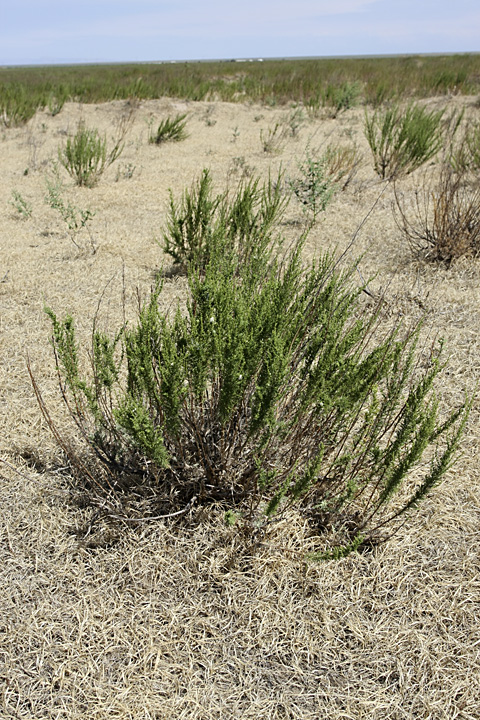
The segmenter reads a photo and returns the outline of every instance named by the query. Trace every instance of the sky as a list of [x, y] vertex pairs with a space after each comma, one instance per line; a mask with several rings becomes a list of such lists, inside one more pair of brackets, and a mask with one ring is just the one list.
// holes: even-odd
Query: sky
[[249, 58], [472, 52], [480, 51], [480, 0], [287, 0], [84, 0], [0, 0], [0, 65], [101, 62], [138, 62]]

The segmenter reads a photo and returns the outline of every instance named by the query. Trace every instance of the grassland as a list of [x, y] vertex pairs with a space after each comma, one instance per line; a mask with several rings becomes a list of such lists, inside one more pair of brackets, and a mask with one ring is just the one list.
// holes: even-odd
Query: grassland
[[[444, 336], [449, 363], [438, 391], [440, 409], [449, 410], [477, 385], [480, 364], [480, 259], [467, 256], [445, 265], [412, 251], [394, 220], [394, 186], [376, 175], [364, 130], [364, 106], [335, 108], [333, 89], [360, 82], [356, 103], [378, 103], [393, 95], [392, 76], [404, 99], [415, 97], [431, 110], [465, 111], [463, 122], [480, 120], [480, 56], [365, 60], [11, 69], [1, 70], [2, 104], [10, 87], [35, 99], [31, 116], [4, 125], [0, 134], [0, 412], [0, 718], [7, 720], [164, 720], [453, 720], [479, 720], [480, 696], [479, 616], [480, 608], [480, 520], [479, 403], [475, 400], [458, 461], [444, 480], [389, 542], [336, 562], [305, 563], [305, 553], [315, 540], [308, 525], [293, 512], [255, 552], [248, 552], [218, 507], [195, 509], [178, 519], [127, 525], [101, 516], [72, 481], [71, 473], [38, 408], [25, 364], [28, 358], [54, 420], [69, 438], [76, 434], [62, 407], [44, 304], [74, 314], [82, 347], [89, 346], [93, 319], [105, 330], [136, 317], [139, 297], [146, 297], [159, 269], [172, 267], [158, 243], [167, 215], [170, 188], [176, 197], [208, 166], [218, 190], [235, 186], [242, 177], [276, 177], [280, 167], [291, 180], [298, 178], [300, 162], [334, 144], [357, 148], [362, 161], [345, 189], [337, 192], [310, 232], [303, 255], [306, 262], [328, 248], [350, 260], [360, 256], [358, 283], [369, 277], [372, 296], [384, 295], [382, 327], [424, 321], [420, 345], [427, 355], [434, 336]], [[58, 163], [58, 152], [81, 122], [111, 139], [129, 117], [123, 152], [93, 188], [78, 186]], [[186, 113], [188, 137], [178, 143], [150, 143], [151, 130], [166, 118]], [[439, 174], [441, 156], [396, 183], [407, 207], [414, 202], [417, 180]], [[160, 301], [165, 311], [188, 298], [184, 277], [168, 272]], [[303, 231], [305, 215], [293, 197], [281, 229], [287, 241]], [[49, 182], [64, 205], [88, 221], [70, 226], [49, 195]], [[264, 139], [279, 126], [282, 141], [266, 152]], [[373, 297], [362, 294], [366, 310]]]
[[187, 100], [213, 100], [261, 103], [273, 106], [298, 103], [314, 108], [337, 105], [349, 99], [377, 105], [389, 98], [415, 98], [449, 94], [471, 95], [480, 92], [480, 54], [350, 59], [269, 60], [262, 62], [218, 62], [57, 66], [51, 67], [16, 67], [0, 69], [0, 112], [13, 124], [26, 121], [40, 108], [49, 107], [52, 112], [58, 111], [67, 100], [85, 103], [97, 103], [129, 98], [154, 99], [167, 96]]

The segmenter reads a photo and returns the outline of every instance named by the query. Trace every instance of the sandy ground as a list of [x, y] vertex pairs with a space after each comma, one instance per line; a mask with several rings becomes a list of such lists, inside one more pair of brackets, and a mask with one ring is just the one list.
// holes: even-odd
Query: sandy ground
[[[234, 186], [244, 174], [298, 176], [298, 161], [333, 142], [358, 145], [364, 156], [359, 172], [345, 191], [338, 193], [309, 235], [306, 258], [328, 249], [345, 250], [361, 225], [348, 257], [363, 255], [360, 268], [372, 291], [386, 295], [385, 322], [414, 320], [427, 312], [426, 333], [444, 335], [450, 358], [440, 387], [443, 406], [453, 408], [479, 379], [480, 260], [464, 259], [447, 268], [415, 258], [393, 220], [393, 188], [377, 179], [363, 132], [363, 109], [352, 109], [336, 118], [303, 116], [296, 134], [291, 133], [293, 109], [217, 103], [185, 103], [166, 99], [141, 103], [134, 111], [123, 154], [106, 172], [95, 189], [78, 188], [61, 168], [64, 201], [95, 213], [88, 227], [72, 238], [58, 212], [46, 204], [47, 179], [52, 180], [59, 149], [81, 120], [112, 137], [129, 107], [122, 102], [98, 106], [66, 105], [56, 117], [40, 112], [26, 127], [0, 131], [0, 457], [9, 464], [0, 463], [0, 718], [8, 718], [257, 719], [394, 719], [471, 720], [480, 718], [480, 561], [479, 406], [476, 400], [457, 465], [393, 540], [367, 554], [352, 556], [340, 562], [306, 566], [297, 552], [303, 529], [293, 521], [280, 526], [270, 548], [250, 557], [236, 556], [234, 533], [212, 514], [201, 524], [193, 522], [176, 527], [158, 523], [127, 531], [119, 538], [100, 536], [87, 544], [80, 533], [89, 510], [72, 506], [57, 460], [59, 453], [38, 408], [26, 368], [27, 355], [53, 415], [63, 421], [44, 305], [75, 315], [80, 337], [87, 342], [97, 308], [106, 327], [121, 323], [124, 301], [127, 314], [134, 316], [137, 293], [147, 294], [157, 269], [170, 263], [159, 247], [170, 187], [177, 197], [208, 166], [218, 190]], [[188, 139], [159, 146], [148, 144], [149, 133], [165, 116], [188, 112]], [[299, 232], [303, 218], [301, 205], [291, 202], [282, 231], [288, 238]], [[278, 122], [287, 132], [276, 153], [264, 152], [262, 141]], [[163, 303], [186, 294], [182, 277], [167, 279]], [[12, 203], [14, 190], [31, 206], [31, 216], [25, 219]], [[448, 106], [466, 103], [469, 114], [480, 116], [475, 99], [451, 98]], [[401, 181], [402, 192], [413, 192], [416, 174]]]

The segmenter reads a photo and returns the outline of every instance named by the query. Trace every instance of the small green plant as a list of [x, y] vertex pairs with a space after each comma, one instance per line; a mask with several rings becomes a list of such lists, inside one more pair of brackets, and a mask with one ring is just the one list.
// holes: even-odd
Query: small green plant
[[132, 178], [136, 170], [136, 166], [131, 163], [127, 163], [117, 169], [115, 178], [115, 182], [119, 182], [120, 179], [124, 179], [127, 180]]
[[337, 187], [329, 170], [329, 158], [325, 154], [316, 159], [307, 151], [306, 159], [299, 164], [300, 177], [289, 181], [292, 190], [297, 199], [302, 205], [305, 211], [310, 217], [311, 223], [315, 223], [320, 213], [324, 212], [335, 192]]
[[186, 130], [186, 122], [187, 114], [177, 114], [174, 118], [168, 117], [160, 123], [156, 131], [150, 134], [149, 141], [150, 143], [159, 145], [165, 142], [180, 142], [188, 137]]
[[32, 206], [17, 190], [13, 189], [12, 192], [12, 197], [11, 204], [15, 209], [21, 218], [26, 220], [30, 218], [32, 214]]
[[215, 238], [222, 236], [232, 247], [236, 247], [240, 257], [251, 252], [256, 243], [260, 249], [269, 239], [272, 230], [283, 214], [288, 201], [282, 193], [280, 174], [275, 183], [270, 179], [261, 186], [258, 178], [242, 179], [233, 196], [227, 192], [214, 195], [210, 172], [205, 168], [200, 178], [191, 189], [185, 191], [180, 202], [176, 201], [171, 192], [168, 218], [163, 236], [163, 250], [173, 258], [175, 264], [185, 267], [192, 264], [198, 267], [204, 267], [208, 260], [211, 246], [215, 244]]
[[62, 196], [63, 190], [63, 186], [57, 175], [54, 180], [46, 179], [46, 190], [45, 201], [52, 209], [56, 210], [67, 227], [69, 237], [76, 247], [81, 249], [82, 247], [78, 237], [80, 232], [85, 229], [88, 233], [92, 252], [96, 253], [96, 247], [88, 226], [95, 213], [89, 209], [81, 209], [64, 200]]
[[395, 189], [397, 216], [397, 223], [404, 236], [406, 237], [415, 253], [419, 253], [424, 257], [449, 264], [460, 257], [467, 255], [479, 256], [480, 252], [480, 186], [469, 186], [462, 175], [445, 166], [439, 176], [434, 179], [424, 178], [422, 183], [415, 188], [415, 199], [413, 204], [407, 201], [397, 188]]
[[442, 147], [444, 142], [444, 135], [442, 121], [443, 111], [429, 111], [418, 105], [410, 105], [403, 111], [398, 105], [394, 104], [385, 111], [377, 110], [371, 115], [365, 114], [365, 134], [373, 155], [374, 163], [374, 169], [381, 178], [391, 179], [401, 175], [410, 173], [435, 156]]
[[92, 188], [97, 184], [104, 171], [119, 157], [123, 150], [123, 138], [118, 138], [111, 150], [107, 153], [107, 142], [105, 137], [101, 137], [97, 129], [87, 129], [84, 124], [80, 123], [76, 133], [72, 138], [68, 138], [65, 146], [58, 151], [59, 160], [61, 164], [75, 181], [77, 185]]
[[121, 327], [109, 336], [93, 327], [90, 375], [84, 375], [72, 316], [60, 319], [49, 309], [62, 396], [76, 424], [84, 451], [77, 451], [52, 421], [32, 373], [33, 384], [46, 419], [70, 460], [73, 474], [103, 513], [133, 523], [160, 516], [179, 516], [212, 503], [224, 508], [226, 521], [253, 548], [267, 536], [272, 523], [288, 512], [297, 512], [309, 523], [316, 542], [311, 559], [339, 557], [394, 533], [405, 517], [443, 477], [453, 461], [467, 419], [469, 401], [439, 418], [434, 386], [443, 367], [440, 344], [421, 356], [417, 351], [419, 328], [403, 334], [399, 328], [382, 333], [378, 313], [370, 314], [359, 301], [362, 290], [353, 284], [354, 268], [340, 271], [333, 257], [325, 255], [306, 268], [300, 259], [304, 238], [285, 251], [276, 243], [263, 243], [242, 259], [226, 235], [213, 232], [209, 258], [201, 272], [192, 266], [188, 277], [189, 297], [185, 310], [163, 314], [160, 304], [161, 282], [141, 308], [136, 326]]

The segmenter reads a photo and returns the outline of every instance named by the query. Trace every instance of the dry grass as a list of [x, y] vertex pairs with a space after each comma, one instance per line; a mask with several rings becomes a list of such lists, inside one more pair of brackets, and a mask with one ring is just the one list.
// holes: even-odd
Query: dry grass
[[[295, 516], [278, 525], [270, 546], [248, 553], [214, 507], [201, 517], [193, 511], [182, 523], [140, 524], [134, 527], [108, 526], [70, 492], [69, 475], [38, 411], [26, 369], [26, 352], [57, 422], [63, 423], [43, 303], [77, 316], [80, 336], [88, 340], [92, 319], [104, 290], [100, 316], [106, 325], [120, 321], [124, 295], [127, 315], [135, 314], [135, 287], [145, 294], [164, 259], [153, 237], [160, 237], [170, 186], [176, 195], [207, 165], [220, 186], [238, 181], [239, 156], [264, 177], [280, 165], [292, 171], [308, 143], [343, 141], [347, 130], [363, 151], [362, 110], [350, 110], [337, 119], [306, 122], [278, 156], [266, 156], [259, 142], [259, 124], [267, 128], [284, 119], [278, 110], [217, 103], [214, 128], [204, 123], [206, 104], [165, 101], [144, 102], [138, 110], [121, 160], [136, 167], [134, 177], [117, 179], [111, 167], [96, 190], [75, 187], [64, 177], [69, 200], [97, 211], [91, 226], [98, 251], [76, 249], [44, 201], [44, 179], [66, 130], [76, 127], [80, 114], [107, 136], [124, 107], [119, 103], [81, 108], [69, 104], [55, 117], [39, 113], [26, 128], [6, 130], [0, 144], [2, 155], [0, 230], [0, 456], [9, 463], [0, 462], [0, 717], [10, 720], [206, 719], [385, 720], [477, 720], [480, 716], [480, 563], [479, 404], [474, 404], [462, 457], [448, 478], [389, 543], [336, 563], [305, 565], [301, 554], [313, 541]], [[385, 324], [427, 313], [426, 334], [444, 334], [451, 357], [440, 394], [448, 408], [478, 380], [480, 365], [480, 261], [461, 258], [448, 268], [415, 259], [393, 220], [393, 189], [378, 182], [367, 162], [342, 194], [337, 195], [311, 234], [306, 251], [311, 255], [328, 246], [345, 250], [359, 224], [376, 202], [349, 255], [364, 254], [360, 268], [373, 293], [386, 292]], [[188, 111], [190, 136], [183, 143], [156, 147], [148, 144], [148, 119]], [[20, 222], [9, 202], [13, 186], [32, 204], [32, 218]], [[183, 278], [166, 279], [165, 309], [186, 291]], [[292, 202], [284, 234], [299, 233], [300, 211]], [[414, 193], [414, 178], [400, 180], [403, 193]], [[231, 143], [233, 127], [239, 136]]]

